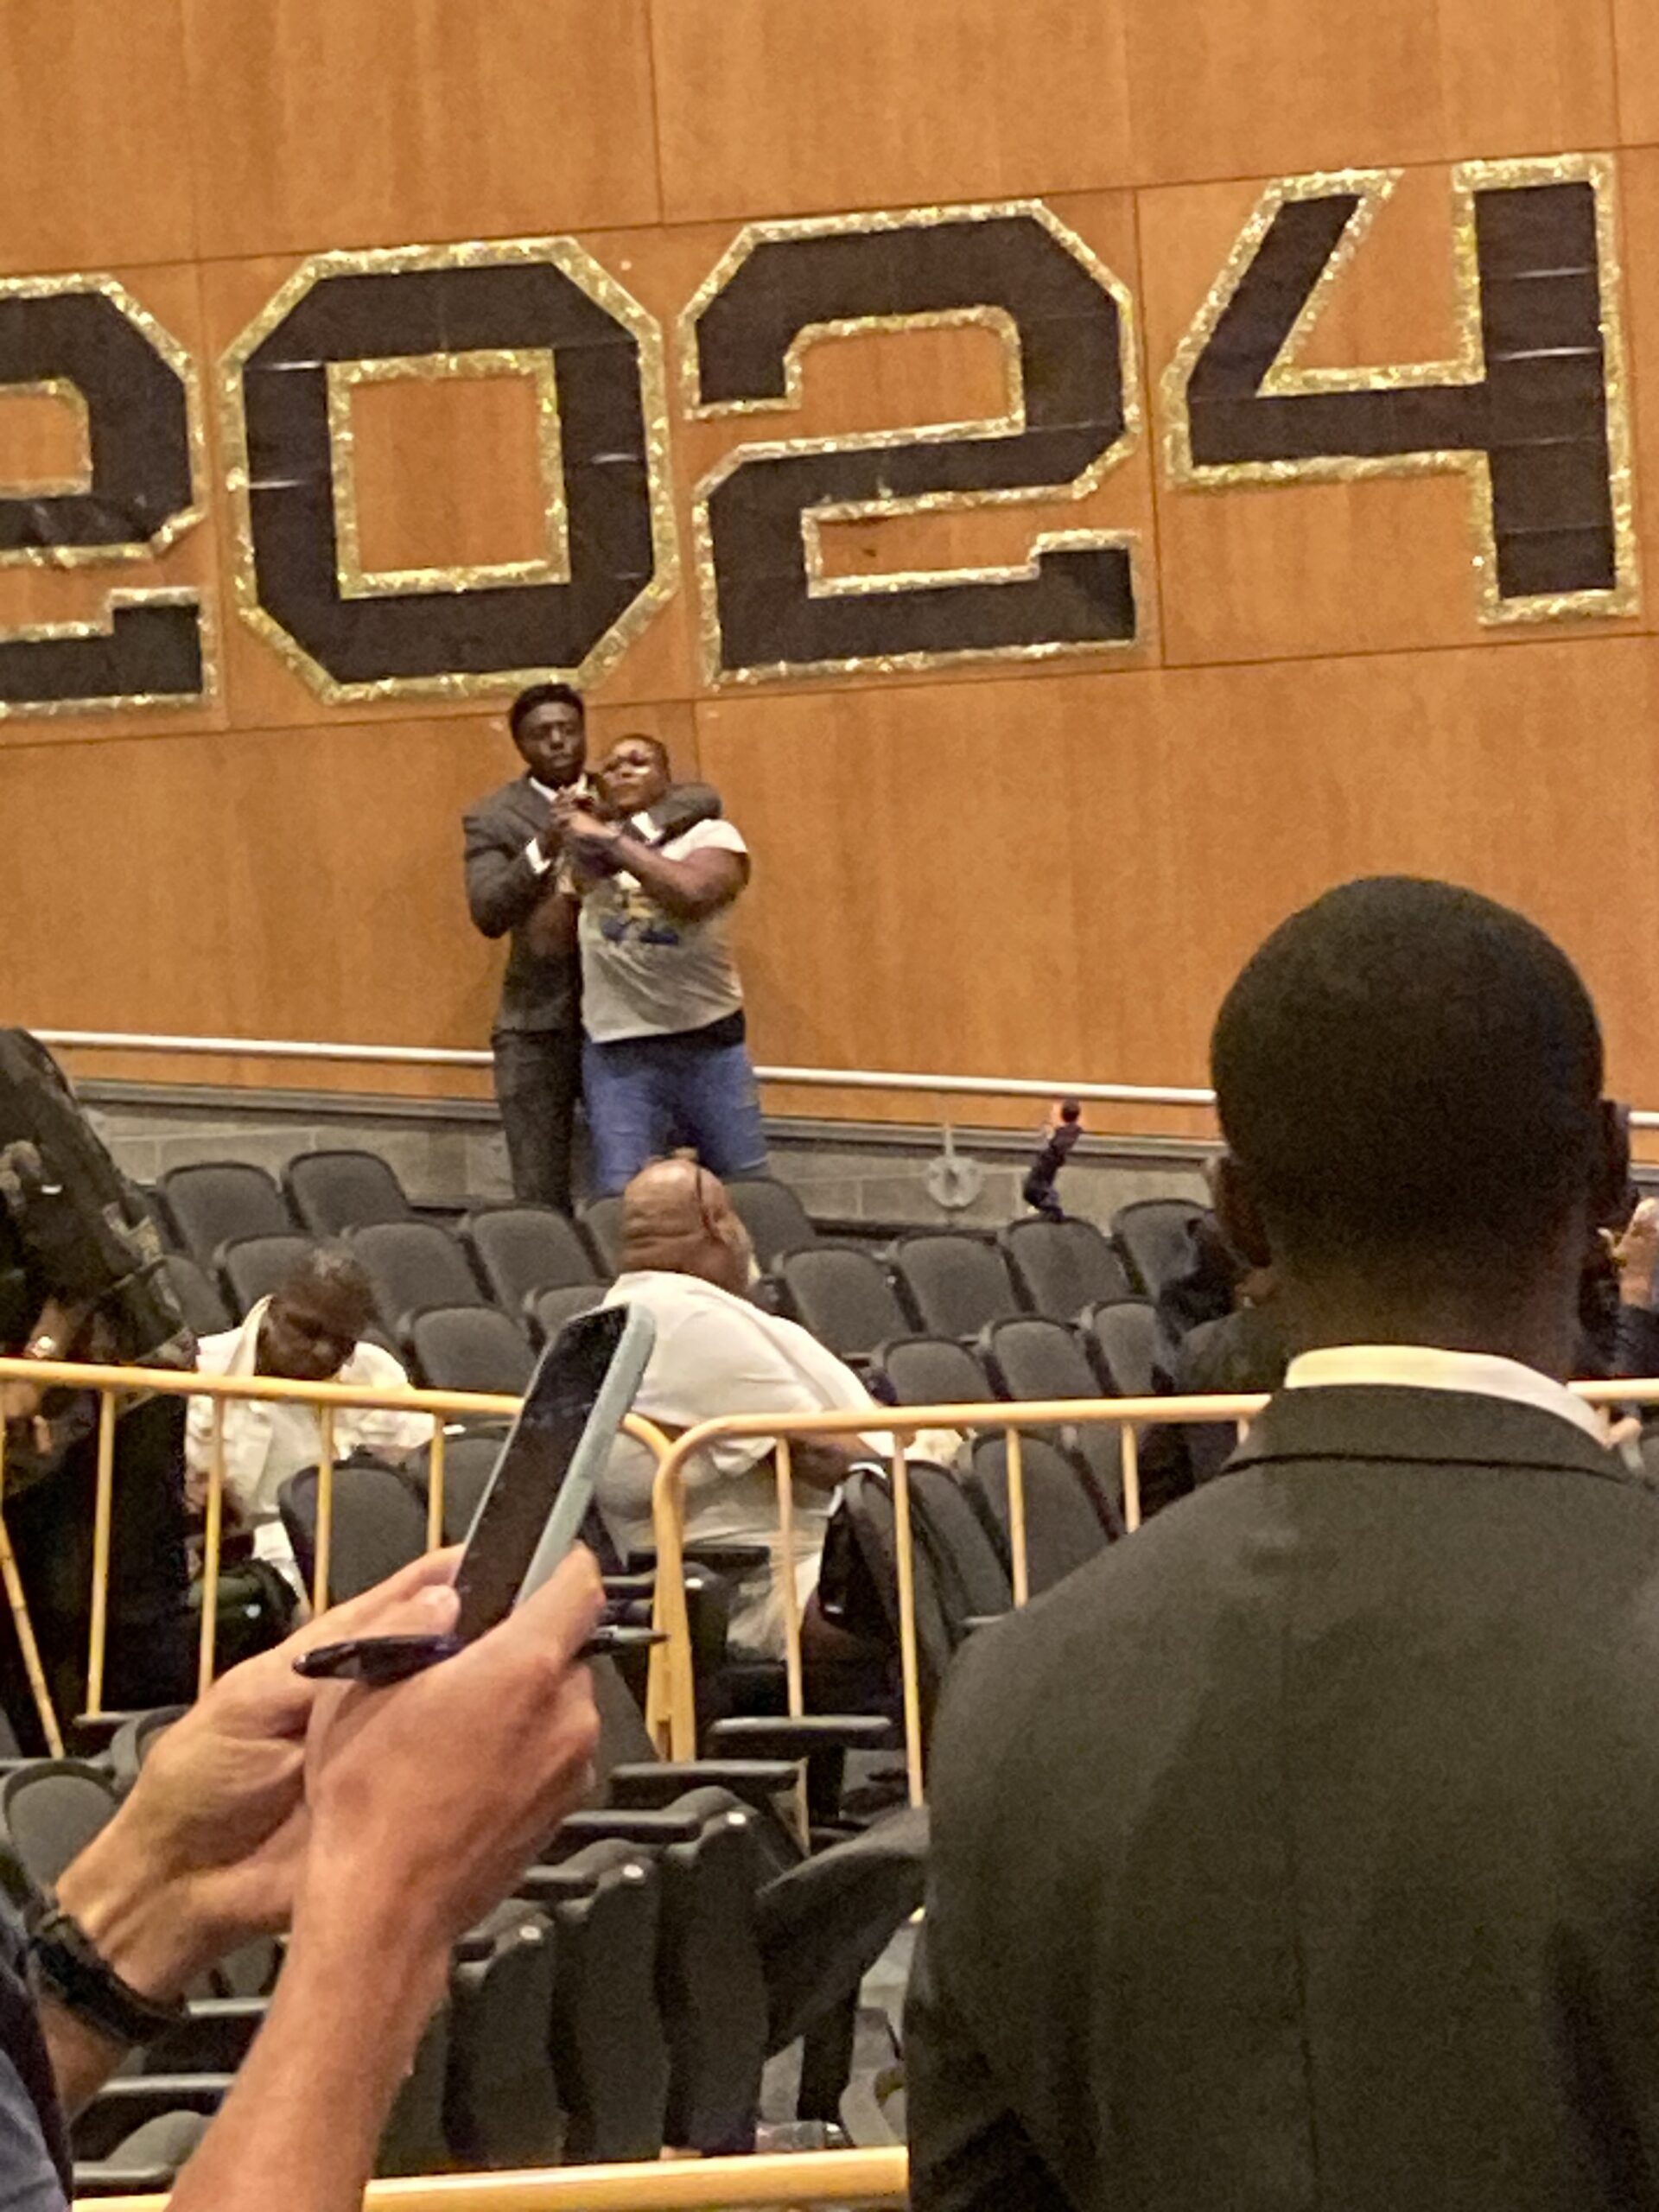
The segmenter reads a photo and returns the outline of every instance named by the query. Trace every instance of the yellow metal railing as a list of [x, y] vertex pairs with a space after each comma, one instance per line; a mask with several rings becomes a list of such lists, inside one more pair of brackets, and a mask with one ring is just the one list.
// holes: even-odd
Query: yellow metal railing
[[[1012, 1587], [1015, 1606], [1027, 1603], [1029, 1591], [1028, 1550], [1021, 1435], [1041, 1427], [1111, 1426], [1119, 1428], [1125, 1524], [1133, 1532], [1141, 1523], [1138, 1429], [1153, 1425], [1227, 1423], [1242, 1435], [1268, 1400], [1255, 1395], [868, 1408], [791, 1420], [783, 1434], [776, 1414], [730, 1416], [703, 1421], [675, 1439], [660, 1455], [652, 1501], [658, 1569], [656, 1618], [669, 1640], [652, 1651], [646, 1718], [661, 1750], [677, 1761], [696, 1757], [696, 1681], [684, 1579], [685, 1470], [699, 1451], [721, 1438], [764, 1438], [774, 1440], [780, 1535], [772, 1572], [784, 1612], [788, 1712], [797, 1716], [804, 1710], [800, 1609], [795, 1576], [791, 1440], [886, 1435], [892, 1484], [906, 1759], [911, 1802], [925, 1802], [924, 1751], [911, 1503], [904, 1443], [926, 1430], [1002, 1433], [1006, 1439]], [[1587, 1403], [1604, 1408], [1659, 1402], [1659, 1381], [1619, 1381], [1571, 1386]]]
[[[861, 2150], [577, 2167], [537, 2172], [464, 2175], [371, 2183], [365, 2195], [365, 2212], [727, 2212], [727, 2208], [760, 2206], [902, 2205], [909, 2185], [907, 2153], [899, 2146]], [[164, 2212], [165, 2197], [100, 2199], [99, 2212]]]
[[[89, 1595], [86, 1714], [103, 1713], [118, 1400], [152, 1395], [208, 1398], [213, 1404], [210, 1468], [206, 1500], [197, 1694], [205, 1691], [214, 1677], [218, 1588], [224, 1536], [225, 1407], [234, 1400], [308, 1404], [317, 1414], [319, 1432], [317, 1514], [312, 1602], [320, 1611], [328, 1602], [334, 1498], [335, 1419], [344, 1408], [429, 1413], [435, 1419], [429, 1464], [428, 1548], [440, 1546], [443, 1524], [446, 1419], [514, 1416], [522, 1401], [517, 1396], [306, 1383], [276, 1377], [204, 1376], [171, 1370], [122, 1368], [36, 1360], [0, 1359], [0, 1381], [97, 1392], [99, 1399], [92, 1585]], [[24, 1591], [3, 1520], [5, 1440], [0, 1427], [0, 1575], [46, 1739], [55, 1755], [62, 1751], [62, 1727], [43, 1673]], [[652, 1424], [630, 1414], [625, 1427], [660, 1459], [667, 1441]]]

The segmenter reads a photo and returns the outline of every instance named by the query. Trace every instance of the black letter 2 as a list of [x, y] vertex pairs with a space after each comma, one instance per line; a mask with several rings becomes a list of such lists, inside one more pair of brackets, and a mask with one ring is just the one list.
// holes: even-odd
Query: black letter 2
[[1009, 360], [1010, 407], [998, 422], [749, 445], [729, 455], [698, 488], [695, 511], [710, 681], [933, 664], [963, 655], [1033, 657], [1134, 642], [1135, 627], [1131, 552], [1124, 535], [1095, 531], [1041, 537], [1025, 567], [892, 577], [825, 576], [817, 551], [819, 522], [978, 504], [1084, 496], [1130, 448], [1136, 426], [1127, 294], [1039, 205], [868, 216], [750, 226], [690, 304], [682, 326], [693, 413], [713, 416], [797, 407], [800, 354], [817, 337], [963, 320], [992, 322], [1002, 334]]

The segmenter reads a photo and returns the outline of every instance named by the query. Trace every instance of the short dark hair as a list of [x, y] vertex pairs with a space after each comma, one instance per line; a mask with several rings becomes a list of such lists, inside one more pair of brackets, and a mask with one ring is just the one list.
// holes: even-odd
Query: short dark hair
[[513, 701], [509, 712], [510, 734], [517, 740], [523, 720], [537, 707], [549, 704], [564, 704], [574, 708], [585, 726], [585, 703], [580, 693], [568, 683], [550, 681], [536, 683], [521, 691]]
[[1223, 1133], [1259, 1205], [1270, 1236], [1302, 1258], [1363, 1263], [1369, 1257], [1512, 1253], [1516, 1256], [1555, 1230], [1593, 1189], [1601, 1128], [1602, 1039], [1590, 995], [1567, 957], [1531, 921], [1484, 897], [1446, 883], [1398, 877], [1351, 881], [1292, 916], [1268, 938], [1228, 992], [1212, 1033], [1211, 1067]]
[[630, 731], [620, 734], [608, 749], [611, 753], [624, 743], [645, 745], [657, 755], [660, 766], [665, 773], [671, 772], [671, 755], [667, 743], [655, 734], [641, 731]]
[[308, 1246], [284, 1272], [278, 1291], [310, 1290], [344, 1294], [372, 1313], [374, 1302], [372, 1280], [359, 1258], [345, 1244], [336, 1242], [326, 1242]]

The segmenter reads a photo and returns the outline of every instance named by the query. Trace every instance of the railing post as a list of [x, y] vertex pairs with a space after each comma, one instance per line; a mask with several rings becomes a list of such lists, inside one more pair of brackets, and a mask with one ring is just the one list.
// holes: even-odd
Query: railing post
[[1010, 1426], [1006, 1432], [1006, 1471], [1008, 1503], [1013, 1597], [1016, 1609], [1027, 1604], [1029, 1593], [1028, 1554], [1023, 1462], [1023, 1440], [1019, 1428]]
[[434, 1433], [429, 1450], [428, 1550], [442, 1548], [443, 1541], [446, 1435], [442, 1421], [434, 1422]]
[[107, 1389], [99, 1392], [93, 1535], [92, 1575], [90, 1611], [86, 1713], [93, 1716], [102, 1713], [105, 1671], [115, 1441], [115, 1394]]
[[0, 1580], [3, 1585], [35, 1706], [50, 1755], [59, 1758], [64, 1755], [64, 1744], [54, 1706], [46, 1681], [20, 1575], [4, 1516], [5, 1446], [4, 1422], [0, 1421]]
[[221, 1553], [225, 1471], [225, 1436], [226, 1400], [218, 1397], [213, 1401], [208, 1486], [205, 1510], [201, 1582], [200, 1586], [201, 1618], [197, 1695], [205, 1697], [213, 1682], [216, 1650], [217, 1601]]
[[895, 1540], [907, 1780], [910, 1802], [915, 1808], [924, 1803], [924, 1766], [921, 1738], [922, 1730], [915, 1614], [914, 1568], [907, 1465], [902, 1447], [895, 1440], [891, 1465], [895, 1522]]
[[327, 1610], [334, 1467], [334, 1419], [333, 1404], [319, 1403], [315, 1408], [320, 1438], [313, 1605], [314, 1613], [321, 1614]]

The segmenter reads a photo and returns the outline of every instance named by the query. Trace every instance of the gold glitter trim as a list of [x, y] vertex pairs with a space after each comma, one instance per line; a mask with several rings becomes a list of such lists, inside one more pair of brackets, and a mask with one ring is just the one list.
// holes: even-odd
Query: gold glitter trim
[[[571, 237], [557, 237], [321, 252], [308, 257], [224, 353], [219, 366], [219, 407], [227, 461], [236, 603], [243, 620], [327, 703], [413, 696], [463, 698], [501, 695], [553, 673], [589, 688], [608, 673], [678, 586], [679, 560], [669, 473], [669, 422], [662, 334], [656, 319]], [[558, 268], [630, 333], [638, 345], [653, 554], [653, 576], [575, 669], [536, 667], [356, 683], [335, 681], [258, 601], [249, 494], [250, 470], [242, 385], [244, 369], [253, 353], [319, 281], [334, 275], [539, 264]], [[502, 349], [548, 359], [543, 349]], [[409, 359], [467, 359], [466, 353]], [[474, 570], [481, 582], [493, 581], [485, 570]]]
[[19, 396], [49, 399], [69, 408], [75, 416], [79, 451], [84, 457], [73, 476], [51, 479], [41, 477], [0, 482], [0, 499], [79, 496], [92, 491], [94, 480], [92, 464], [90, 410], [85, 395], [73, 379], [62, 376], [0, 385], [0, 402]]
[[[1451, 173], [1458, 351], [1452, 360], [1351, 368], [1299, 366], [1301, 351], [1403, 172], [1398, 169], [1316, 173], [1275, 181], [1264, 193], [1160, 382], [1165, 474], [1175, 486], [1197, 490], [1460, 472], [1467, 477], [1481, 623], [1490, 626], [1636, 614], [1641, 607], [1616, 200], [1617, 167], [1612, 156], [1593, 154], [1459, 163]], [[1187, 390], [1192, 374], [1281, 207], [1293, 201], [1354, 193], [1360, 202], [1261, 386], [1262, 397], [1281, 397], [1482, 382], [1485, 375], [1475, 218], [1478, 193], [1563, 182], [1588, 182], [1594, 191], [1610, 481], [1618, 582], [1612, 588], [1503, 598], [1499, 595], [1490, 461], [1485, 453], [1440, 449], [1395, 456], [1339, 456], [1199, 466], [1192, 460]]]
[[[339, 589], [345, 599], [408, 595], [435, 590], [462, 592], [512, 584], [566, 584], [571, 580], [559, 409], [552, 354], [544, 349], [489, 348], [461, 353], [383, 357], [326, 365]], [[352, 409], [353, 394], [361, 385], [410, 381], [480, 380], [508, 377], [531, 379], [536, 390], [537, 450], [549, 550], [539, 558], [471, 565], [370, 570], [362, 563]]]
[[801, 522], [810, 597], [879, 595], [950, 585], [1029, 582], [1039, 576], [1040, 556], [1048, 550], [1124, 549], [1138, 569], [1139, 532], [1077, 531], [1038, 534], [1026, 562], [1004, 566], [827, 576], [823, 567], [821, 524], [1087, 498], [1135, 448], [1141, 427], [1132, 295], [1093, 251], [1039, 200], [1013, 200], [749, 223], [688, 302], [678, 321], [679, 370], [684, 411], [697, 419], [798, 410], [802, 403], [804, 359], [809, 346], [825, 339], [974, 322], [996, 329], [1002, 343], [1009, 404], [1001, 416], [818, 438], [785, 439], [741, 445], [722, 458], [695, 487], [691, 518], [703, 681], [715, 688], [789, 679], [948, 668], [968, 661], [1041, 659], [1133, 650], [1141, 640], [1068, 641], [727, 667], [723, 661], [709, 502], [721, 485], [746, 463], [819, 453], [873, 450], [1021, 435], [1027, 426], [1018, 326], [1007, 309], [990, 303], [950, 310], [843, 318], [804, 326], [785, 353], [785, 397], [706, 404], [702, 402], [696, 331], [702, 314], [760, 244], [804, 238], [868, 233], [1027, 215], [1039, 221], [1110, 296], [1117, 305], [1124, 429], [1105, 454], [1068, 484], [917, 494], [900, 499], [827, 503], [803, 512]]
[[46, 642], [111, 636], [114, 613], [118, 608], [163, 605], [187, 607], [195, 610], [201, 649], [202, 678], [200, 690], [192, 693], [132, 693], [81, 699], [20, 701], [0, 697], [0, 725], [15, 719], [43, 719], [149, 710], [190, 710], [217, 700], [219, 683], [218, 639], [211, 601], [192, 588], [113, 589], [106, 602], [107, 621], [81, 620], [18, 626], [0, 630], [0, 644]]
[[[185, 393], [191, 498], [188, 505], [168, 517], [147, 539], [120, 544], [0, 548], [0, 565], [41, 568], [70, 568], [153, 559], [200, 523], [206, 514], [207, 458], [200, 384], [196, 365], [190, 354], [117, 278], [102, 273], [77, 273], [65, 276], [0, 279], [0, 300], [101, 293], [116, 305], [124, 318], [140, 331], [180, 378]], [[32, 391], [51, 389], [54, 397], [74, 396], [86, 416], [87, 402], [71, 378], [56, 378], [7, 388]], [[91, 476], [64, 487], [34, 485], [0, 496], [47, 495], [59, 490], [79, 494], [91, 488]]]

